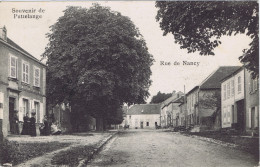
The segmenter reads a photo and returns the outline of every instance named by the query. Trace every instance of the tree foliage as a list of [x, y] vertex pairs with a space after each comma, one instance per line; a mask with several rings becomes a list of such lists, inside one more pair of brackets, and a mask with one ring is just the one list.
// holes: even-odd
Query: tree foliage
[[68, 7], [64, 12], [64, 16], [60, 17], [56, 23], [50, 27], [52, 32], [46, 35], [49, 39], [49, 43], [42, 57], [47, 57], [47, 89], [48, 103], [54, 105], [65, 101], [73, 105], [78, 113], [89, 111], [88, 112], [97, 117], [103, 117], [111, 115], [124, 103], [142, 103], [149, 96], [148, 89], [151, 83], [150, 77], [151, 73], [150, 67], [153, 62], [153, 57], [149, 53], [144, 40], [139, 31], [130, 19], [117, 12], [112, 11], [108, 8], [95, 4], [88, 9], [79, 7]]
[[150, 104], [155, 104], [160, 103], [164, 101], [173, 95], [170, 93], [161, 93], [160, 91], [156, 94], [158, 95], [153, 96], [151, 100]]
[[259, 16], [258, 1], [210, 1], [206, 2], [196, 1], [186, 1], [182, 2], [178, 1], [157, 1], [156, 6], [158, 9], [156, 20], [160, 22], [160, 28], [164, 31], [164, 35], [172, 33], [175, 39], [175, 43], [180, 44], [182, 49], [187, 49], [189, 53], [197, 51], [202, 55], [214, 55], [214, 50], [221, 42], [220, 40], [221, 36], [226, 35], [230, 36], [240, 33], [244, 33], [252, 39], [249, 49], [243, 49], [243, 55], [239, 57], [240, 61], [244, 64], [246, 68], [252, 71], [254, 77], [258, 77], [259, 73]]

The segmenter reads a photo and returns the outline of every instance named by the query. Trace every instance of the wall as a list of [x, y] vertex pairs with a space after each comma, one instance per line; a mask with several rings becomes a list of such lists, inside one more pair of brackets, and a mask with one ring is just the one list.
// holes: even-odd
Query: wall
[[[245, 104], [246, 112], [246, 132], [249, 133], [258, 131], [259, 127], [259, 79], [256, 79], [255, 83], [253, 83], [253, 79], [252, 79], [249, 71], [245, 70], [245, 100], [246, 106]], [[252, 122], [253, 121], [256, 123], [253, 128], [252, 123]], [[253, 89], [253, 84], [256, 84], [255, 89]], [[253, 110], [255, 110], [255, 115], [252, 115]], [[252, 90], [251, 88], [252, 86]]]
[[[222, 121], [221, 126], [223, 128], [231, 127], [232, 125], [232, 123], [236, 123], [238, 122], [237, 117], [238, 113], [237, 112], [237, 107], [236, 102], [244, 99], [244, 70], [241, 71], [235, 74], [223, 82], [221, 84], [221, 117]], [[241, 78], [241, 91], [238, 91], [238, 79], [239, 75]], [[228, 93], [228, 85], [230, 88], [230, 93]], [[234, 83], [234, 87], [232, 86], [233, 81]], [[232, 90], [233, 88], [233, 92]], [[233, 113], [232, 111], [233, 109]]]
[[[141, 128], [140, 123], [143, 122], [143, 128], [146, 129], [153, 129], [157, 128], [155, 127], [155, 123], [156, 121], [158, 126], [160, 123], [160, 115], [158, 114], [147, 114], [145, 115], [127, 115], [127, 122], [129, 126], [129, 128], [133, 129], [137, 127], [139, 129]], [[149, 122], [149, 126], [146, 126], [146, 122]]]

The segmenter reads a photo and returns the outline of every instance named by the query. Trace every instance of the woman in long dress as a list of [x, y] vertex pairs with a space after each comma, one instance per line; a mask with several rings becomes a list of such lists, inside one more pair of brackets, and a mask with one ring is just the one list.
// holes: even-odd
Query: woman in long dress
[[36, 136], [36, 127], [35, 123], [36, 121], [35, 117], [36, 113], [34, 112], [30, 114], [33, 116], [30, 118], [30, 135], [32, 136]]
[[43, 126], [41, 127], [40, 128], [41, 135], [49, 135], [49, 125], [47, 116], [45, 115], [43, 119]]
[[13, 134], [14, 134], [18, 135], [19, 133], [19, 123], [18, 112], [16, 109], [15, 112], [13, 119]]
[[29, 129], [30, 123], [29, 119], [30, 119], [28, 115], [28, 113], [26, 113], [26, 114], [23, 118], [24, 121], [23, 126], [22, 133], [20, 134], [25, 135], [29, 135], [30, 134], [30, 130]]

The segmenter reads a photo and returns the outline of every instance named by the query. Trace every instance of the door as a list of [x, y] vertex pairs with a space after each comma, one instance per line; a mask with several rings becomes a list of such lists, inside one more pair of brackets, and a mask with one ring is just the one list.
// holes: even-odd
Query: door
[[251, 110], [251, 128], [254, 129], [255, 125], [255, 108], [254, 106]]
[[244, 100], [241, 100], [237, 102], [237, 116], [238, 130], [243, 130], [245, 126], [244, 125]]
[[14, 117], [15, 111], [14, 113], [15, 102], [15, 98], [11, 98], [10, 96], [9, 101], [9, 126], [10, 124], [9, 128], [9, 132], [11, 132], [11, 135], [14, 131], [14, 124], [13, 123]]
[[142, 130], [143, 128], [143, 122], [140, 122], [140, 126]]

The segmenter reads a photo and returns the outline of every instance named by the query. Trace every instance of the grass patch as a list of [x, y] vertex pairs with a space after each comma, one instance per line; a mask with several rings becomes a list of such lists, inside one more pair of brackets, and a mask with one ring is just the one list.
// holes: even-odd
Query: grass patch
[[95, 146], [79, 146], [75, 147], [72, 147], [65, 151], [62, 151], [56, 154], [52, 159], [51, 164], [54, 165], [67, 165], [71, 167], [77, 166], [80, 160], [81, 160], [91, 155], [91, 152], [93, 152], [95, 148]]
[[28, 160], [42, 155], [46, 153], [50, 152], [66, 147], [70, 145], [70, 143], [49, 142], [43, 143], [19, 143], [15, 141], [11, 141], [5, 140], [0, 152], [3, 164], [4, 163], [11, 163], [14, 165], [16, 165]]

